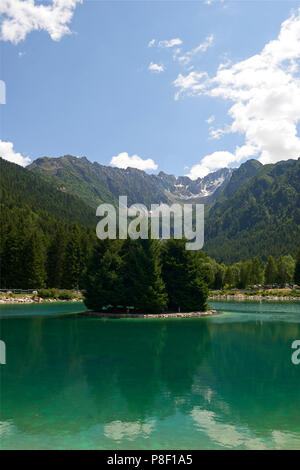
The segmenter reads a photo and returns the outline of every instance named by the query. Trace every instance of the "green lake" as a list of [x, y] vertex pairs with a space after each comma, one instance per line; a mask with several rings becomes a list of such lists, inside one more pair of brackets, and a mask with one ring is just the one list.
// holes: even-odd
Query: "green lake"
[[101, 319], [78, 316], [72, 313], [84, 310], [83, 303], [69, 303], [30, 305], [0, 305], [1, 330], [0, 337], [6, 344], [6, 365], [0, 365], [1, 383], [0, 448], [5, 449], [300, 449], [300, 366], [292, 363], [292, 342], [300, 337], [300, 302], [210, 302], [211, 306], [225, 313], [211, 318], [154, 320], [125, 319]]

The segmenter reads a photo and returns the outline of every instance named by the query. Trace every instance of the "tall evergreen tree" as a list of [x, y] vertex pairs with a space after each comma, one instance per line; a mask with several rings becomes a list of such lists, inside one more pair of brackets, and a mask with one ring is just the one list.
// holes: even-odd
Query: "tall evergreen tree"
[[66, 245], [66, 231], [61, 227], [56, 231], [52, 240], [49, 247], [47, 255], [47, 286], [51, 288], [60, 288], [63, 283], [64, 264]]
[[6, 288], [22, 288], [24, 279], [23, 278], [24, 273], [23, 272], [23, 240], [19, 231], [14, 227], [7, 233], [5, 241], [2, 240], [3, 246], [2, 256], [1, 263], [1, 287]]
[[106, 240], [104, 241], [99, 241], [94, 250], [90, 260], [86, 271], [83, 276], [81, 282], [81, 286], [84, 290], [85, 303], [88, 308], [97, 311], [102, 311], [103, 309], [115, 311], [120, 304], [124, 302], [122, 283], [121, 267], [123, 262], [119, 254], [119, 246], [117, 241], [113, 242]]
[[123, 295], [126, 301], [127, 305], [131, 305], [138, 311], [157, 314], [164, 310], [167, 304], [167, 296], [164, 283], [161, 274], [161, 241], [150, 239], [143, 239], [133, 240], [129, 239], [125, 241], [122, 250], [124, 261], [123, 273], [124, 287]]
[[30, 235], [25, 244], [24, 257], [24, 282], [22, 287], [30, 289], [36, 288], [40, 288], [45, 287], [46, 277], [46, 259], [45, 246], [42, 233], [40, 230], [36, 230]]
[[68, 241], [66, 245], [64, 264], [63, 283], [63, 287], [69, 289], [74, 289], [78, 287], [84, 264], [82, 249], [81, 239], [81, 235], [80, 230], [77, 224], [73, 224], [71, 230]]
[[185, 240], [177, 240], [171, 239], [165, 242], [163, 252], [163, 268], [162, 272], [169, 299], [168, 306], [170, 310], [179, 311], [202, 311], [206, 309], [206, 303], [208, 295], [208, 290], [207, 285], [203, 279], [203, 274], [195, 256], [193, 252], [185, 250]]

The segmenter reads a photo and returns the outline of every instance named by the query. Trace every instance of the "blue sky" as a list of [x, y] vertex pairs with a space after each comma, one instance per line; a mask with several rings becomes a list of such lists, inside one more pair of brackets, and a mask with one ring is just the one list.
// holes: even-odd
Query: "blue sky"
[[85, 156], [90, 160], [122, 167], [130, 165], [156, 172], [161, 170], [178, 175], [188, 174], [194, 179], [220, 167], [236, 166], [248, 158], [257, 158], [266, 163], [300, 156], [299, 124], [300, 120], [300, 90], [298, 69], [300, 54], [300, 1], [290, 1], [167, 1], [95, 1], [57, 0], [58, 7], [49, 2], [26, 1], [26, 10], [21, 0], [3, 0], [1, 23], [1, 78], [6, 84], [6, 104], [1, 106], [1, 138], [0, 151], [3, 157], [22, 164], [41, 156], [58, 156], [66, 154]]

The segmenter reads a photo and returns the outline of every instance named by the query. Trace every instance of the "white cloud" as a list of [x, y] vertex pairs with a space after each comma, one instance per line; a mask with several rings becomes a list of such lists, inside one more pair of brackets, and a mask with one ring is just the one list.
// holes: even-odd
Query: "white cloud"
[[8, 142], [0, 140], [0, 156], [4, 159], [22, 166], [24, 166], [28, 165], [31, 161], [29, 157], [25, 157], [20, 153], [14, 151], [12, 142]]
[[48, 32], [52, 40], [58, 41], [66, 34], [70, 34], [70, 30], [68, 26], [72, 18], [77, 3], [82, 3], [82, 0], [52, 0], [52, 3], [46, 5], [36, 4], [34, 0], [1, 0], [0, 9], [0, 36], [2, 40], [11, 42], [16, 44], [25, 39], [27, 34], [35, 30], [44, 30]]
[[[180, 73], [173, 83], [180, 90], [175, 93], [175, 100], [184, 95], [206, 95], [216, 98], [221, 98], [233, 102], [227, 113], [232, 119], [231, 124], [224, 129], [211, 130], [211, 135], [216, 138], [227, 132], [243, 134], [245, 138], [243, 147], [237, 147], [234, 153], [226, 152], [216, 152], [205, 157], [193, 172], [205, 172], [207, 168], [214, 169], [239, 162], [241, 158], [257, 157], [262, 163], [270, 163], [288, 159], [297, 159], [300, 155], [300, 139], [297, 133], [297, 126], [300, 121], [300, 78], [299, 74], [300, 54], [300, 9], [283, 22], [278, 38], [267, 43], [261, 52], [247, 59], [231, 65], [224, 65], [219, 68], [215, 76], [211, 78], [204, 72], [192, 72], [185, 76]], [[210, 159], [214, 164], [207, 164]]]
[[214, 122], [215, 118], [215, 117], [216, 116], [212, 115], [205, 121], [209, 124], [212, 124], [210, 123]]
[[166, 68], [162, 65], [161, 65], [151, 62], [148, 67], [148, 71], [149, 70], [153, 72], [160, 73], [164, 71], [165, 69]]
[[224, 135], [232, 132], [231, 127], [232, 126], [225, 126], [225, 128], [214, 128], [212, 125], [209, 129], [209, 134], [211, 139], [219, 139], [224, 136]]
[[178, 46], [182, 44], [182, 40], [178, 38], [176, 38], [169, 40], [165, 40], [159, 41], [158, 46], [164, 48], [171, 48], [175, 46]]
[[210, 47], [211, 47], [214, 41], [214, 35], [212, 34], [208, 36], [207, 36], [204, 42], [200, 44], [195, 48], [191, 51], [191, 54], [194, 54], [200, 51], [203, 52], [204, 52]]
[[175, 95], [175, 100], [179, 99], [180, 95], [186, 94], [190, 95], [195, 94], [200, 94], [201, 90], [205, 90], [206, 85], [208, 78], [207, 72], [198, 72], [192, 71], [186, 76], [179, 74], [173, 83], [175, 87], [179, 87], [179, 91]]
[[181, 50], [181, 48], [177, 48], [173, 49], [173, 59], [175, 60], [178, 55], [180, 54]]
[[157, 40], [153, 39], [149, 41], [148, 46], [149, 47], [153, 47], [156, 41]]
[[214, 35], [212, 34], [208, 36], [207, 36], [203, 43], [201, 43], [190, 51], [187, 52], [182, 55], [175, 57], [179, 62], [184, 64], [185, 65], [189, 64], [191, 61], [193, 56], [200, 52], [205, 52], [208, 48], [212, 46], [214, 41]]
[[225, 1], [223, 0], [204, 0], [204, 3], [207, 5], [212, 5], [214, 3], [219, 2], [223, 3]]
[[236, 160], [235, 155], [230, 152], [226, 151], [217, 151], [213, 153], [206, 156], [202, 159], [200, 164], [195, 165], [191, 168], [190, 172], [187, 176], [194, 180], [200, 177], [202, 178], [211, 172], [217, 169], [227, 167], [231, 163], [232, 163]]
[[152, 159], [143, 159], [137, 155], [135, 155], [129, 156], [127, 152], [123, 152], [116, 155], [118, 156], [113, 156], [110, 162], [110, 164], [119, 168], [124, 169], [125, 169], [129, 167], [136, 168], [142, 170], [155, 170], [159, 167], [158, 166]]

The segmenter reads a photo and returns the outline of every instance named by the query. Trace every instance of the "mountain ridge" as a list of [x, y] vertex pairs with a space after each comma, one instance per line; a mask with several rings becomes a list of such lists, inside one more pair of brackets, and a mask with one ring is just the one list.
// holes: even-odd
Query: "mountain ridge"
[[30, 171], [38, 173], [48, 180], [54, 181], [62, 191], [66, 191], [79, 196], [88, 204], [94, 208], [102, 202], [117, 204], [119, 195], [127, 195], [130, 205], [137, 202], [145, 204], [148, 208], [152, 203], [189, 202], [212, 204], [224, 190], [236, 170], [234, 169], [223, 168], [209, 174], [203, 178], [193, 180], [186, 176], [176, 176], [167, 174], [161, 171], [157, 174], [149, 174], [141, 170], [133, 168], [121, 169], [114, 167], [103, 165], [97, 162], [91, 162], [85, 157], [76, 157], [69, 155], [58, 157], [40, 157], [27, 167]]

